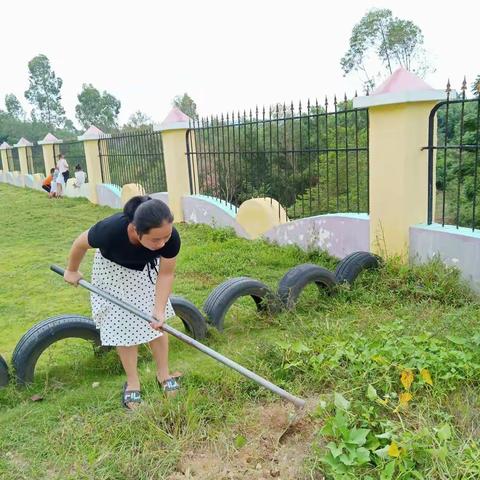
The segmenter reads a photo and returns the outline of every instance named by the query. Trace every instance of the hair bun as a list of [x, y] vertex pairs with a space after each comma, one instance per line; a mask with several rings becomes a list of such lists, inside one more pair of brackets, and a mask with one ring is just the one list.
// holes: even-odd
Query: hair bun
[[123, 211], [129, 222], [132, 222], [134, 218], [135, 212], [141, 204], [146, 202], [152, 198], [144, 194], [143, 195], [135, 196], [128, 200], [123, 209]]

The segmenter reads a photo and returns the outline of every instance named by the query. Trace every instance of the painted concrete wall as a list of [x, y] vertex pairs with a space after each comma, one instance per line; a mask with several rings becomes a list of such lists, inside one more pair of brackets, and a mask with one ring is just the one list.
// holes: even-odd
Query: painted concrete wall
[[321, 215], [293, 221], [276, 227], [265, 234], [263, 238], [281, 245], [297, 245], [305, 250], [312, 249], [321, 249], [338, 258], [342, 258], [355, 251], [370, 251], [370, 240], [369, 235], [370, 225], [368, 214], [332, 214], [330, 215]]
[[24, 176], [19, 172], [12, 172], [13, 176], [13, 185], [20, 187], [24, 187], [25, 186], [24, 181]]
[[[334, 256], [341, 258], [355, 251], [369, 251], [369, 217], [365, 214], [339, 214], [312, 217], [294, 221], [279, 225], [266, 232], [262, 237], [268, 241], [282, 245], [297, 245], [304, 249], [315, 248], [324, 249]], [[187, 223], [198, 223], [221, 227], [230, 227], [234, 229], [238, 236], [249, 239], [250, 237], [242, 226], [237, 221], [234, 206], [214, 198], [200, 195], [183, 197], [184, 218]]]
[[475, 291], [480, 293], [480, 233], [472, 231], [466, 228], [457, 228], [450, 226], [443, 227], [437, 224], [431, 225], [419, 225], [410, 227], [410, 258], [413, 263], [424, 263], [436, 256], [440, 257], [446, 265], [457, 267], [461, 272], [462, 276], [471, 286]]
[[158, 199], [162, 201], [168, 205], [169, 204], [168, 193], [169, 192], [158, 192], [156, 193], [150, 194], [150, 197]]
[[183, 211], [184, 219], [187, 223], [202, 224], [221, 227], [230, 227], [234, 229], [238, 236], [245, 238], [250, 238], [244, 229], [236, 220], [235, 206], [215, 198], [202, 195], [183, 196]]
[[34, 175], [28, 174], [24, 176], [24, 183], [25, 187], [35, 189], [37, 190], [41, 189], [41, 181], [40, 184], [38, 180]]
[[120, 209], [122, 208], [121, 195], [121, 190], [118, 186], [111, 184], [98, 184], [96, 186], [97, 198], [98, 204], [104, 206], [108, 206], [112, 208]]

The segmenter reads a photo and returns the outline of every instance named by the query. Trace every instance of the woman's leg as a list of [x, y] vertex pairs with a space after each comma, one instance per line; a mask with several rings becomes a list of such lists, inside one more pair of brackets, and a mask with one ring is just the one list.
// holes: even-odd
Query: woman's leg
[[162, 336], [158, 337], [150, 342], [149, 342], [152, 352], [154, 358], [157, 366], [157, 377], [160, 382], [162, 382], [166, 380], [170, 377], [169, 373], [168, 362], [168, 334], [164, 332]]
[[137, 369], [138, 349], [137, 344], [132, 346], [117, 346], [117, 351], [119, 356], [127, 378], [127, 390], [140, 390], [140, 383]]

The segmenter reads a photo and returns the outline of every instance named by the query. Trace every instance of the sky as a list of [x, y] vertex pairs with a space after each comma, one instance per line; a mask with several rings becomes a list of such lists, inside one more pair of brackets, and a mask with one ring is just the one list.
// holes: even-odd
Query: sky
[[352, 28], [370, 8], [390, 8], [395, 16], [412, 21], [421, 28], [425, 38], [424, 46], [435, 69], [424, 78], [432, 87], [444, 89], [448, 78], [455, 89], [460, 87], [465, 74], [469, 85], [480, 72], [480, 57], [478, 53], [478, 18], [480, 2], [472, 0], [455, 3], [402, 0], [367, 0], [322, 2], [318, 0], [237, 0], [128, 1], [57, 0], [5, 0], [0, 11], [0, 109], [4, 108], [4, 95], [14, 93], [27, 111], [32, 110], [23, 95], [28, 86], [28, 62], [37, 54], [45, 54], [50, 60], [53, 70], [63, 79], [62, 102], [68, 117], [74, 120], [77, 96], [85, 82], [116, 96], [122, 103], [120, 122], [124, 123], [133, 112], [140, 110], [160, 123], [171, 109], [173, 96], [187, 92], [195, 101], [200, 115], [212, 115], [282, 102], [348, 95], [352, 96], [356, 89], [361, 92], [361, 78], [355, 72], [344, 78], [339, 61], [348, 48]]

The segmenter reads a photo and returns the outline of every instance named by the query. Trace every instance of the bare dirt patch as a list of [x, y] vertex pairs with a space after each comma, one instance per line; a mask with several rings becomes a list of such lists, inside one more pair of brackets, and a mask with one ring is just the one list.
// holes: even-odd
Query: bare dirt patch
[[[190, 479], [213, 480], [237, 480], [241, 479], [262, 480], [278, 479], [283, 480], [293, 480], [312, 479], [311, 475], [306, 477], [303, 471], [303, 463], [310, 450], [314, 435], [320, 426], [309, 415], [300, 415], [292, 424], [290, 421], [294, 412], [293, 407], [278, 403], [274, 403], [255, 408], [249, 412], [241, 423], [231, 432], [231, 436], [222, 438], [207, 445], [185, 452], [177, 466], [177, 472], [171, 475], [168, 480], [185, 480]], [[242, 447], [235, 447], [235, 440], [239, 435], [247, 442]], [[322, 480], [324, 476], [320, 475], [315, 480]]]

